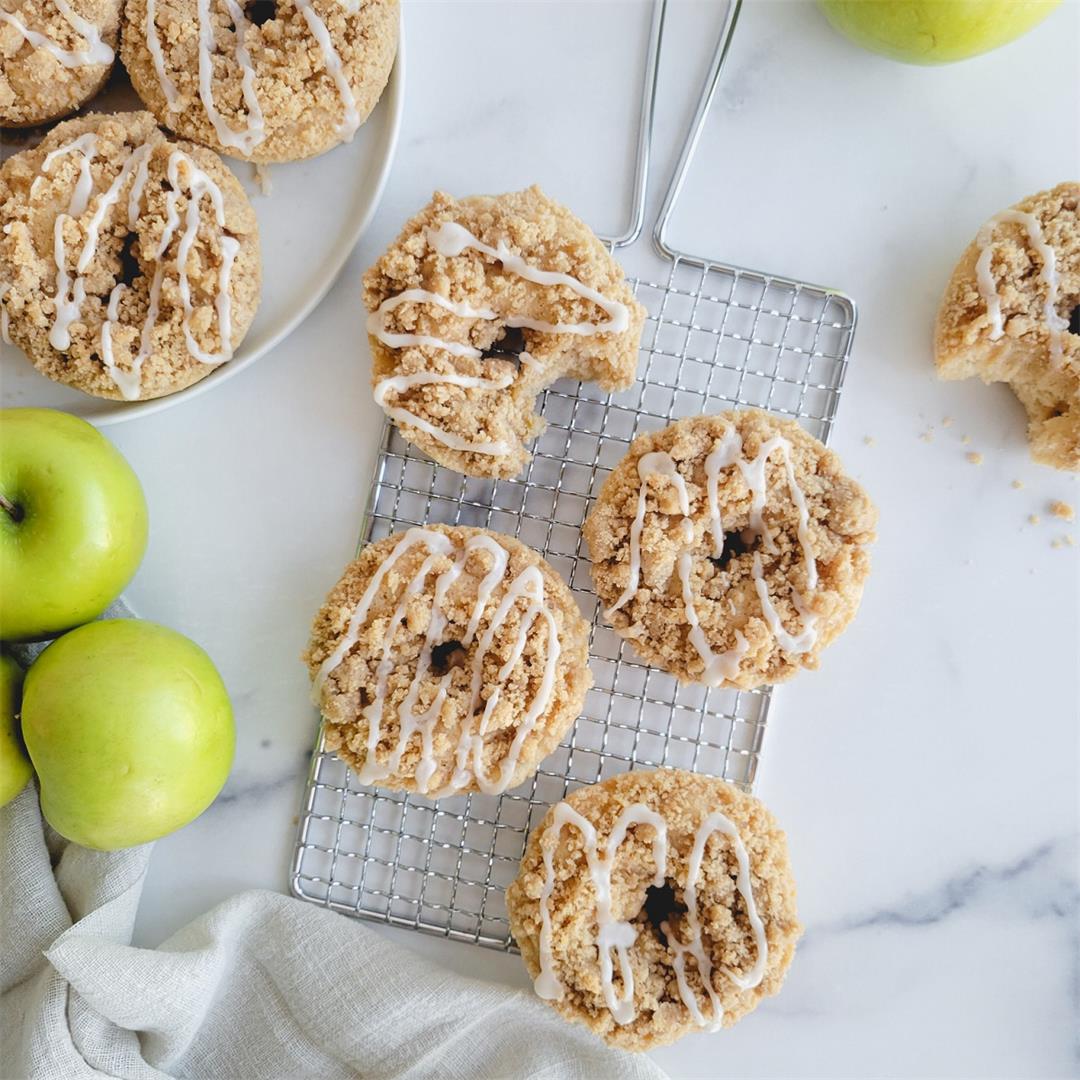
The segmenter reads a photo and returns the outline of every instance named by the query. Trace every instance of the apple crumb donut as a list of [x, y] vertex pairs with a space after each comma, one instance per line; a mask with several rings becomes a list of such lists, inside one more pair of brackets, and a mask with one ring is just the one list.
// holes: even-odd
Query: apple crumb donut
[[350, 139], [373, 110], [387, 83], [398, 45], [399, 0], [263, 0], [257, 5], [250, 0], [126, 0], [122, 57], [138, 95], [161, 123], [182, 136], [232, 156], [260, 163], [291, 161], [316, 156]]
[[625, 772], [596, 785], [579, 788], [550, 809], [529, 838], [519, 871], [506, 896], [510, 927], [537, 993], [568, 1020], [584, 1024], [611, 1045], [639, 1052], [670, 1043], [691, 1032], [731, 1026], [780, 989], [801, 934], [785, 835], [760, 801], [719, 780], [679, 770]]
[[639, 436], [605, 482], [583, 529], [591, 553], [593, 581], [609, 622], [647, 660], [685, 681], [747, 689], [788, 679], [801, 668], [816, 668], [821, 651], [849, 624], [858, 607], [870, 565], [865, 546], [875, 539], [876, 510], [861, 486], [843, 474], [839, 458], [794, 422], [749, 409], [683, 419], [660, 431]]
[[120, 27], [122, 0], [0, 0], [0, 127], [27, 127], [51, 121], [77, 110], [100, 90], [113, 68]]
[[935, 329], [935, 358], [939, 375], [949, 380], [979, 376], [985, 383], [1006, 382], [1026, 408], [1031, 455], [1037, 461], [1063, 470], [1080, 471], [1080, 183], [1070, 182], [1032, 196], [992, 217], [980, 230], [955, 269], [943, 297]]
[[239, 182], [210, 150], [166, 138], [148, 112], [90, 115], [60, 123], [37, 147], [15, 155], [0, 167], [0, 304], [5, 338], [22, 348], [40, 372], [57, 381], [106, 399], [143, 400], [172, 393], [200, 380], [229, 359], [253, 320], [260, 290], [259, 240], [255, 215]]
[[507, 477], [519, 474], [530, 459], [525, 444], [545, 427], [535, 408], [536, 395], [559, 377], [593, 380], [606, 390], [624, 389], [633, 384], [645, 311], [633, 295], [621, 268], [587, 226], [535, 186], [522, 192], [457, 200], [439, 191], [363, 278], [373, 359], [373, 388], [376, 401], [409, 440], [441, 464], [471, 476]]
[[326, 745], [357, 771], [360, 782], [437, 796], [479, 791], [493, 795], [520, 784], [555, 747], [578, 716], [591, 681], [588, 663], [588, 628], [567, 585], [542, 558], [515, 538], [478, 528], [430, 525], [390, 536], [367, 546], [346, 570], [316, 618], [305, 657], [322, 714]]

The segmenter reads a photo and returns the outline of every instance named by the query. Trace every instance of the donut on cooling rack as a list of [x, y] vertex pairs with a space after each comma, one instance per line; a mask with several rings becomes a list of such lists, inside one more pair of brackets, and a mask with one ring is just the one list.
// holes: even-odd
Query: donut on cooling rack
[[366, 547], [347, 568], [316, 618], [305, 658], [313, 680], [314, 695], [323, 715], [326, 745], [356, 770], [360, 782], [436, 796], [467, 792], [499, 793], [517, 785], [553, 750], [578, 716], [591, 681], [588, 665], [588, 627], [565, 583], [541, 557], [514, 538], [477, 528], [430, 525], [387, 537]]
[[977, 376], [987, 383], [1006, 381], [1027, 410], [1031, 454], [1035, 460], [1061, 469], [1080, 471], [1080, 183], [1070, 182], [1030, 197], [989, 219], [963, 254], [946, 289], [936, 322], [935, 355], [938, 373], [949, 380]]
[[640, 1051], [669, 1043], [693, 1031], [732, 1025], [780, 988], [801, 934], [785, 837], [767, 809], [756, 799], [719, 780], [681, 770], [626, 772], [594, 786], [580, 788], [551, 808], [529, 838], [519, 871], [506, 896], [510, 927], [537, 992], [565, 1018], [586, 1025], [613, 1046]]
[[638, 345], [646, 311], [635, 300], [619, 266], [589, 228], [534, 186], [522, 192], [457, 200], [440, 192], [410, 223], [364, 279], [375, 398], [407, 439], [446, 467], [474, 476], [507, 477], [520, 473], [530, 457], [525, 444], [544, 428], [534, 406], [538, 392], [562, 376], [595, 381], [606, 390], [626, 389], [635, 379]]
[[260, 284], [259, 246], [256, 219], [241, 185], [210, 150], [166, 139], [148, 112], [111, 115], [93, 114], [60, 123], [36, 148], [14, 155], [0, 169], [0, 302], [5, 338], [22, 348], [38, 370], [54, 380], [103, 398], [142, 400], [172, 393], [201, 379], [230, 358], [247, 331], [257, 307]]
[[137, 93], [161, 123], [181, 135], [235, 157], [262, 163], [289, 161], [311, 157], [349, 140], [374, 108], [388, 80], [398, 43], [399, 0], [259, 0], [254, 4], [238, 0], [126, 0], [122, 57]]
[[821, 650], [847, 626], [857, 609], [870, 565], [865, 546], [875, 538], [876, 510], [861, 486], [843, 474], [839, 459], [794, 422], [781, 420], [756, 409], [683, 419], [658, 432], [638, 436], [604, 484], [583, 531], [591, 552], [593, 580], [610, 623], [646, 660], [686, 681], [747, 689], [787, 679], [802, 667], [816, 667]]
[[112, 70], [119, 33], [122, 0], [0, 0], [0, 127], [26, 127], [54, 120], [78, 109], [99, 91]]

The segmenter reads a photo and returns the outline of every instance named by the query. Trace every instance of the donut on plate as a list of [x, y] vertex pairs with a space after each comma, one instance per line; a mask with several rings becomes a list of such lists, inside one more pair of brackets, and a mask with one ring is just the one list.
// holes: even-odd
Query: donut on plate
[[683, 419], [658, 432], [638, 436], [605, 482], [583, 529], [590, 550], [593, 580], [609, 623], [648, 661], [686, 681], [747, 689], [789, 678], [801, 668], [816, 667], [821, 652], [854, 618], [870, 567], [866, 546], [875, 538], [876, 510], [861, 486], [843, 474], [839, 458], [795, 423], [751, 409]]
[[122, 0], [0, 0], [0, 127], [26, 127], [54, 120], [78, 109], [99, 91], [113, 68], [119, 35]]
[[535, 410], [537, 394], [561, 376], [595, 381], [606, 390], [625, 389], [633, 383], [645, 310], [635, 299], [619, 265], [587, 226], [535, 187], [517, 193], [456, 199], [439, 191], [363, 278], [376, 400], [407, 438], [439, 463], [468, 475], [505, 478], [522, 472], [530, 457], [525, 444], [545, 426]]
[[585, 1025], [616, 1047], [641, 1051], [669, 1043], [691, 1032], [731, 1026], [780, 989], [801, 933], [785, 836], [760, 801], [719, 780], [679, 770], [626, 772], [596, 785], [579, 788], [550, 809], [529, 838], [519, 871], [506, 896], [510, 927], [537, 993], [565, 1018]]
[[254, 213], [240, 184], [212, 151], [166, 138], [148, 112], [90, 115], [59, 123], [36, 148], [15, 155], [0, 167], [0, 316], [5, 339], [21, 347], [40, 372], [55, 380], [100, 397], [136, 401], [170, 394], [199, 380], [230, 359], [254, 318], [260, 291], [259, 239]]
[[938, 315], [935, 333], [935, 359], [939, 375], [949, 380], [979, 376], [985, 383], [1006, 382], [1027, 409], [1030, 452], [1035, 460], [1065, 470], [1080, 471], [1080, 183], [1070, 182], [1032, 196], [989, 219], [966, 250], [948, 283]]
[[398, 0], [260, 0], [254, 4], [236, 0], [127, 0], [121, 55], [137, 93], [161, 123], [182, 136], [231, 156], [262, 163], [290, 161], [316, 156], [351, 138], [373, 109], [387, 83], [397, 49], [399, 16]]
[[326, 745], [356, 770], [360, 782], [436, 796], [479, 791], [492, 795], [518, 785], [553, 750], [578, 716], [591, 681], [588, 665], [588, 627], [564, 581], [540, 556], [514, 538], [478, 528], [430, 525], [390, 536], [367, 546], [346, 570], [316, 618], [305, 657], [323, 717]]

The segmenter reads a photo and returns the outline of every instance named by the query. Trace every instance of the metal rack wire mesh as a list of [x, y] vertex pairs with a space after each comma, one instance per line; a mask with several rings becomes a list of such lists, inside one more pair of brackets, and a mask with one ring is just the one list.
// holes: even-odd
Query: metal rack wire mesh
[[770, 701], [769, 689], [748, 692], [680, 684], [670, 675], [645, 665], [603, 622], [580, 529], [601, 486], [634, 437], [688, 415], [752, 405], [798, 419], [814, 436], [829, 439], [852, 342], [855, 314], [851, 301], [836, 292], [676, 254], [664, 281], [638, 280], [632, 284], [649, 313], [642, 339], [639, 381], [627, 392], [607, 396], [590, 384], [560, 382], [545, 391], [540, 408], [548, 424], [524, 477], [496, 481], [467, 478], [435, 465], [387, 425], [374, 477], [363, 537], [365, 543], [418, 523], [437, 522], [475, 525], [514, 535], [541, 553], [566, 579], [592, 626], [590, 662], [595, 683], [576, 726], [531, 780], [502, 796], [469, 795], [437, 800], [361, 786], [338, 757], [317, 747], [301, 818], [291, 884], [296, 895], [339, 911], [502, 949], [513, 949], [504, 902], [531, 827], [570, 789], [637, 767], [675, 766], [715, 775], [748, 788], [755, 777]]

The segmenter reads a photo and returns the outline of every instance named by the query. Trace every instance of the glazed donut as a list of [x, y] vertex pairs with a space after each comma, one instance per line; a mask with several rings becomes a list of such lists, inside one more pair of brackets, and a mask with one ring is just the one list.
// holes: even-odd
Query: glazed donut
[[566, 1019], [584, 1024], [614, 1046], [641, 1052], [671, 1042], [692, 1031], [731, 1026], [781, 987], [801, 932], [785, 836], [761, 802], [721, 781], [679, 770], [626, 772], [594, 786], [580, 788], [549, 810], [530, 837], [518, 873], [506, 896], [510, 927], [536, 991]]
[[258, 6], [271, 8], [270, 18], [256, 17], [252, 0], [127, 0], [121, 54], [136, 91], [158, 121], [178, 134], [231, 156], [262, 163], [290, 161], [316, 156], [351, 138], [373, 109], [387, 83], [397, 48], [399, 17], [398, 0], [270, 0]]
[[103, 398], [138, 400], [170, 394], [201, 379], [230, 358], [252, 321], [258, 302], [260, 279], [258, 232], [254, 214], [241, 185], [210, 150], [166, 139], [148, 112], [90, 115], [60, 123], [36, 148], [15, 155], [0, 167], [0, 300], [5, 338], [22, 348], [38, 370], [55, 380]]
[[816, 667], [821, 650], [847, 626], [857, 610], [870, 563], [864, 547], [873, 540], [877, 512], [862, 488], [842, 473], [839, 458], [792, 421], [780, 420], [757, 409], [683, 419], [658, 432], [639, 436], [603, 485], [583, 530], [591, 552], [593, 581], [609, 622], [645, 659], [685, 681], [747, 689], [789, 678], [802, 667]]
[[119, 33], [122, 0], [0, 0], [0, 127], [27, 127], [51, 121], [77, 110], [99, 91], [113, 68]]
[[985, 383], [1006, 382], [1027, 409], [1030, 452], [1035, 460], [1065, 470], [1080, 471], [1080, 183], [1070, 182], [1030, 197], [986, 221], [964, 253], [947, 286], [937, 318], [935, 337], [935, 359], [939, 375], [947, 380], [979, 376]]
[[598, 382], [605, 390], [626, 389], [634, 380], [645, 309], [637, 303], [620, 267], [590, 230], [570, 212], [533, 187], [522, 192], [457, 200], [439, 191], [363, 278], [372, 353], [374, 397], [407, 438], [442, 465], [473, 476], [508, 477], [521, 473], [530, 456], [525, 443], [544, 429], [534, 401], [543, 388], [563, 376]]
[[356, 770], [360, 782], [437, 796], [468, 792], [498, 793], [520, 784], [555, 747], [579, 714], [591, 680], [588, 665], [588, 627], [564, 581], [540, 556], [514, 538], [478, 528], [432, 525], [389, 536], [366, 547], [345, 572], [315, 620], [306, 659], [324, 718], [325, 744]]

